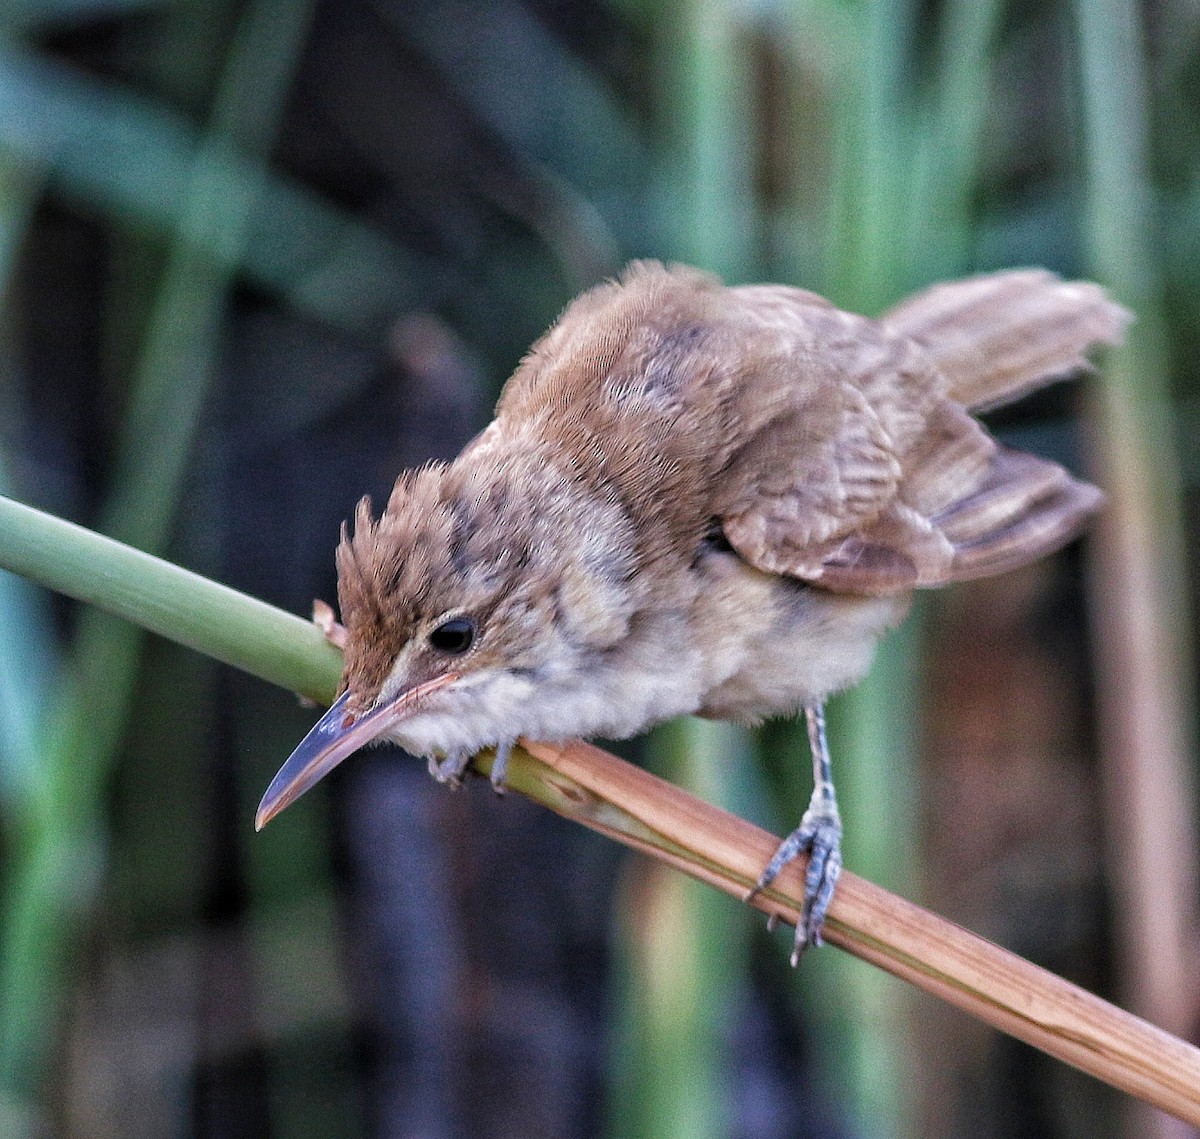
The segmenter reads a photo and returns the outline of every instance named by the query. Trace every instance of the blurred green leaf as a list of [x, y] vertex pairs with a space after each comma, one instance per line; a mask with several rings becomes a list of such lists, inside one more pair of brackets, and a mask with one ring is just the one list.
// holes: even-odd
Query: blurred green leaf
[[[195, 427], [220, 346], [226, 296], [247, 238], [289, 82], [308, 22], [309, 6], [289, 0], [256, 0], [244, 12], [212, 105], [210, 126], [185, 166], [168, 262], [135, 375], [101, 525], [148, 551], [163, 549], [170, 534]], [[11, 1134], [9, 1117], [25, 1116], [41, 1087], [75, 946], [74, 927], [93, 896], [104, 865], [102, 799], [131, 710], [142, 636], [135, 627], [89, 608], [82, 611], [61, 685], [53, 692], [40, 761], [21, 786], [22, 796], [5, 801], [11, 844], [0, 901], [0, 925], [6, 932], [0, 955], [0, 1129]], [[19, 122], [6, 120], [18, 78], [29, 84], [45, 76], [37, 60], [0, 49], [0, 120], [12, 138], [42, 147], [33, 157], [59, 171], [60, 146], [78, 130], [63, 117], [70, 100], [56, 84], [45, 83], [46, 105], [18, 102]], [[243, 148], [258, 155], [253, 165], [239, 155]], [[46, 136], [50, 125], [58, 127], [55, 146]], [[112, 127], [111, 115], [91, 119]]]
[[121, 17], [131, 13], [165, 7], [176, 0], [6, 0], [0, 15], [0, 29], [10, 34], [42, 34], [48, 31], [59, 31], [69, 27]]
[[[312, 317], [346, 329], [379, 330], [426, 292], [434, 275], [432, 268], [389, 238], [329, 204], [298, 183], [276, 175], [261, 176], [254, 161], [235, 145], [200, 152], [198, 133], [183, 117], [107, 82], [84, 75], [59, 62], [10, 45], [0, 47], [0, 152], [10, 164], [45, 170], [54, 188], [87, 209], [104, 211], [121, 226], [162, 235], [189, 223], [183, 216], [189, 185], [208, 184], [210, 224], [189, 236], [204, 243], [209, 257], [245, 273], [249, 279]], [[234, 248], [223, 247], [227, 234], [244, 232]], [[240, 219], [249, 194], [252, 203], [248, 219]]]
[[[605, 224], [627, 247], [643, 241], [641, 200], [649, 167], [647, 149], [631, 123], [629, 111], [597, 75], [549, 33], [527, 8], [513, 0], [489, 0], [485, 19], [475, 5], [459, 0], [408, 0], [383, 7], [382, 14], [429, 58], [482, 123], [486, 124], [516, 153], [535, 166], [544, 164], [605, 220]], [[513, 82], [513, 76], [536, 76], [536, 82]]]

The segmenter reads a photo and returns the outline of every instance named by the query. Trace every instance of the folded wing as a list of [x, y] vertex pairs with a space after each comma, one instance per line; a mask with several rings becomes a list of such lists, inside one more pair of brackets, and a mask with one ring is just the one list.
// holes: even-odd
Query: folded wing
[[821, 343], [822, 391], [816, 394], [803, 348], [796, 353], [796, 383], [778, 387], [730, 465], [720, 513], [729, 542], [751, 563], [767, 571], [794, 576], [832, 590], [869, 594], [899, 591], [999, 573], [1040, 557], [1068, 541], [1102, 502], [1102, 494], [1057, 464], [999, 445], [968, 412], [1010, 401], [1085, 364], [1089, 346], [1118, 341], [1129, 316], [1093, 284], [1065, 282], [1041, 270], [1020, 270], [935, 286], [901, 303], [876, 323], [813, 304], [811, 295], [767, 285], [730, 290], [785, 333], [789, 319], [797, 325], [795, 344]]

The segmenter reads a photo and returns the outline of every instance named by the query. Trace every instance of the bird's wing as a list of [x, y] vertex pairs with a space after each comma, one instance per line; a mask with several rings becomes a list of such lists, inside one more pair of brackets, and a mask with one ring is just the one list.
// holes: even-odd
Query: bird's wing
[[1039, 271], [1020, 271], [935, 287], [903, 302], [878, 322], [843, 312], [815, 294], [770, 284], [726, 289], [705, 273], [646, 262], [632, 264], [621, 277], [578, 297], [524, 360], [501, 394], [496, 421], [468, 449], [473, 458], [514, 439], [570, 459], [572, 469], [638, 511], [638, 529], [667, 549], [696, 541], [695, 521], [718, 517], [731, 544], [752, 566], [835, 590], [868, 594], [893, 592], [1001, 571], [1039, 556], [1065, 541], [1099, 502], [1099, 494], [1050, 462], [1000, 448], [966, 409], [1011, 399], [1077, 363], [1090, 343], [1117, 337], [1125, 315], [1093, 286], [1065, 283]]
[[739, 418], [739, 444], [723, 478], [719, 514], [729, 542], [749, 563], [765, 571], [800, 578], [832, 589], [875, 594], [904, 589], [941, 572], [953, 551], [918, 508], [903, 501], [902, 490], [915, 449], [934, 447], [972, 475], [986, 464], [992, 443], [980, 428], [945, 399], [945, 381], [914, 342], [892, 335], [875, 322], [810, 302], [808, 295], [772, 285], [729, 290], [759, 327], [747, 333], [768, 349], [753, 372], [758, 396]]
[[[906, 313], [892, 325], [810, 305], [804, 295], [793, 304], [786, 288], [757, 287], [731, 290], [743, 303], [768, 312], [780, 336], [793, 335], [792, 369], [771, 369], [764, 384], [768, 413], [748, 426], [730, 465], [720, 514], [728, 540], [747, 561], [765, 571], [793, 576], [835, 591], [878, 594], [1002, 572], [1049, 552], [1071, 537], [1102, 500], [1098, 490], [1075, 480], [1059, 465], [999, 446], [961, 405], [938, 364], [941, 342], [930, 316], [926, 345], [905, 334]], [[979, 339], [1025, 336], [1035, 359], [1039, 340], [1064, 339], [1064, 324], [1078, 323], [1065, 352], [1048, 351], [1055, 365], [1075, 361], [1092, 340], [1108, 338], [1095, 327], [1095, 305], [1076, 305], [1078, 294], [1064, 288], [1062, 305], [1047, 302], [1048, 274], [1006, 280], [1007, 305], [973, 307], [969, 319], [948, 322], [954, 338], [946, 357], [965, 358], [974, 325]], [[927, 307], [931, 313], [968, 307], [944, 285]], [[1013, 386], [1014, 394], [1048, 381], [1059, 368], [1035, 377], [1032, 365]], [[1039, 303], [1022, 305], [1021, 287], [1040, 291]], [[988, 390], [982, 380], [972, 390]]]

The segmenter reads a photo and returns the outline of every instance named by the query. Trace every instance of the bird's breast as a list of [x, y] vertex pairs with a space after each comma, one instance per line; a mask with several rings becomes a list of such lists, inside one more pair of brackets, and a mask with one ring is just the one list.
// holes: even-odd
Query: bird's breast
[[708, 585], [697, 599], [692, 625], [707, 666], [707, 682], [697, 713], [710, 718], [753, 724], [773, 716], [792, 714], [805, 705], [817, 703], [860, 680], [868, 670], [878, 638], [901, 621], [908, 608], [910, 595], [866, 597], [831, 593], [793, 579], [758, 571], [733, 555], [726, 555], [720, 573], [710, 573]]
[[560, 714], [580, 727], [562, 733], [623, 738], [683, 713], [748, 723], [792, 713], [856, 682], [867, 672], [878, 638], [902, 619], [908, 607], [909, 596], [861, 597], [829, 593], [792, 579], [755, 570], [732, 552], [705, 553], [696, 565], [667, 576], [630, 621], [627, 635], [621, 642], [581, 660], [561, 680], [559, 709], [553, 711], [555, 683], [545, 688], [547, 720]]

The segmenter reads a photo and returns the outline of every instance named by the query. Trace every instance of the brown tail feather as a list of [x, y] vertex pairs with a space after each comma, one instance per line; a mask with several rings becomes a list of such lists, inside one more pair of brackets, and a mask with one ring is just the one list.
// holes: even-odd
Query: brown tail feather
[[936, 585], [1004, 572], [1038, 558], [1069, 541], [1104, 501], [1100, 490], [1075, 479], [1057, 464], [1000, 446], [968, 412], [1002, 404], [1086, 364], [1085, 352], [1094, 342], [1117, 342], [1130, 316], [1093, 284], [1064, 282], [1044, 270], [1018, 270], [934, 286], [894, 307], [883, 319], [889, 330], [919, 344], [948, 382], [950, 400], [930, 411], [923, 430], [901, 455], [904, 471], [896, 504], [860, 532], [839, 543], [824, 560], [818, 580], [832, 590], [875, 592]]
[[[883, 318], [888, 327], [920, 343], [949, 382], [951, 399], [973, 412], [1002, 404], [1086, 364], [1085, 352], [1092, 344], [1118, 342], [1130, 315], [1093, 283], [1064, 282], [1043, 270], [1018, 270], [934, 286], [901, 303]], [[911, 468], [901, 496], [920, 511], [953, 552], [948, 562], [918, 568], [920, 585], [986, 576], [1015, 568], [1059, 547], [1075, 535], [1104, 500], [1100, 490], [1077, 480], [1057, 464], [997, 445], [980, 429], [970, 430], [950, 412], [940, 426], [936, 418], [906, 464]]]
[[1060, 466], [1021, 452], [998, 446], [987, 476], [969, 493], [929, 520], [957, 547], [972, 544], [1010, 523], [1012, 519], [1032, 510], [1071, 481], [1071, 476]]
[[903, 301], [881, 318], [890, 329], [919, 342], [949, 382], [952, 399], [975, 412], [1003, 404], [1086, 365], [1086, 349], [1096, 343], [1118, 343], [1131, 314], [1110, 300], [1099, 286], [1086, 282], [1065, 282], [1048, 271], [1034, 269], [1003, 272], [933, 286]]
[[1091, 516], [1103, 506], [1104, 494], [1091, 484], [1072, 480], [1032, 511], [1013, 519], [1007, 527], [990, 533], [984, 540], [957, 549], [950, 580], [960, 581], [995, 575], [1024, 565], [1058, 549], [1080, 533]]
[[898, 505], [865, 530], [844, 540], [824, 562], [819, 583], [835, 591], [877, 593], [932, 586], [989, 576], [1017, 568], [1055, 550], [1077, 535], [1087, 520], [1103, 503], [1103, 494], [1097, 488], [1076, 479], [1055, 463], [996, 445], [989, 469], [973, 490], [959, 497], [933, 516], [922, 519], [916, 512]]
[[1097, 488], [1075, 479], [1059, 465], [1018, 451], [998, 446], [991, 471], [975, 491], [930, 520], [955, 550], [946, 579], [961, 580], [992, 575], [1027, 563], [1063, 545], [1078, 533], [1089, 516], [1101, 507], [1104, 496]]

